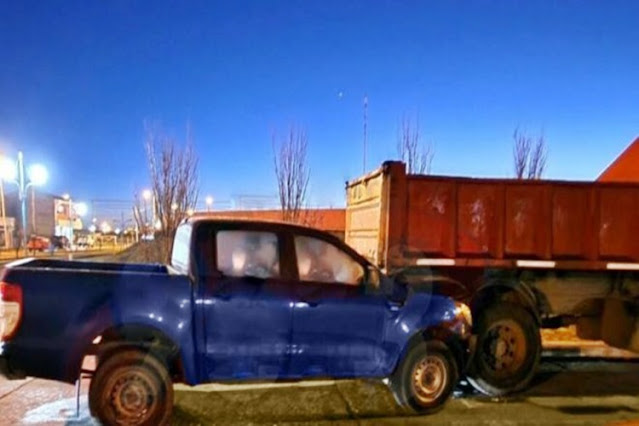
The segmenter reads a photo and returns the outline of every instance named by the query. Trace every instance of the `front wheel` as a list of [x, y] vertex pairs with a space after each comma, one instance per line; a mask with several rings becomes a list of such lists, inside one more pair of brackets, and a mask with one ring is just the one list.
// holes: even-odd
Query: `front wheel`
[[529, 312], [519, 305], [508, 303], [492, 305], [480, 313], [477, 325], [477, 341], [470, 374], [468, 378], [475, 388], [486, 394], [493, 396], [499, 396], [523, 390], [530, 382], [534, 376], [540, 361], [541, 345], [539, 328], [535, 320]]
[[458, 368], [454, 357], [450, 350], [442, 341], [427, 341], [414, 345], [405, 356], [390, 379], [390, 388], [399, 405], [417, 414], [428, 414], [433, 413], [441, 409], [452, 393], [458, 378]]
[[103, 425], [123, 425], [159, 426], [168, 424], [171, 415], [173, 404], [173, 389], [171, 380], [166, 366], [155, 357], [138, 350], [127, 349], [117, 352], [100, 362], [90, 384], [89, 397], [89, 403], [91, 414], [99, 419]]

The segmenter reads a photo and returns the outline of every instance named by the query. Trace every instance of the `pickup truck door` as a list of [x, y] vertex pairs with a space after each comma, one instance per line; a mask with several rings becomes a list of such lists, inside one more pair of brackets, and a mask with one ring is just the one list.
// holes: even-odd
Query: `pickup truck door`
[[203, 309], [204, 327], [204, 372], [208, 380], [253, 378], [259, 379], [287, 377], [292, 313], [293, 287], [289, 280], [282, 279], [280, 263], [281, 239], [277, 233], [257, 230], [233, 229], [220, 229], [213, 232], [210, 239], [214, 240], [214, 255], [215, 271], [210, 273], [200, 291], [201, 298], [195, 303]]
[[321, 376], [345, 377], [382, 375], [389, 358], [383, 344], [384, 327], [391, 313], [385, 297], [381, 294], [366, 292], [362, 282], [365, 275], [364, 266], [332, 243], [312, 237], [293, 236], [299, 276], [297, 299], [293, 312], [291, 374], [298, 377]]

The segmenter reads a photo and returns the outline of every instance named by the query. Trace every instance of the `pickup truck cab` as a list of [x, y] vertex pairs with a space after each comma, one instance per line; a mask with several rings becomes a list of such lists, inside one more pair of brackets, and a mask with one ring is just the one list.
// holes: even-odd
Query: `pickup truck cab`
[[0, 286], [0, 372], [10, 378], [30, 376], [72, 383], [80, 376], [83, 357], [94, 354], [98, 359], [89, 390], [90, 411], [104, 424], [168, 424], [173, 404], [173, 381], [194, 385], [208, 382], [290, 380], [321, 378], [386, 378], [398, 403], [419, 414], [435, 411], [447, 400], [466, 361], [467, 341], [471, 327], [468, 307], [431, 291], [420, 293], [383, 275], [370, 263], [337, 238], [315, 229], [280, 223], [193, 218], [181, 223], [175, 235], [170, 266], [26, 259], [6, 266], [2, 274]]

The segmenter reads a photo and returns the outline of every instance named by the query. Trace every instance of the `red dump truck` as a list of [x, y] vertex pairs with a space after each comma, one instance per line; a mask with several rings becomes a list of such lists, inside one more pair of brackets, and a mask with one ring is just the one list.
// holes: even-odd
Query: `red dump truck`
[[500, 395], [524, 389], [533, 376], [541, 353], [540, 329], [574, 325], [580, 338], [601, 340], [614, 347], [639, 352], [639, 183], [617, 183], [500, 179], [481, 179], [407, 174], [403, 162], [385, 162], [381, 168], [347, 184], [346, 242], [382, 268], [407, 280], [416, 276], [423, 284], [425, 276], [432, 285], [463, 288], [459, 295], [472, 309], [476, 342], [469, 380], [487, 394]]

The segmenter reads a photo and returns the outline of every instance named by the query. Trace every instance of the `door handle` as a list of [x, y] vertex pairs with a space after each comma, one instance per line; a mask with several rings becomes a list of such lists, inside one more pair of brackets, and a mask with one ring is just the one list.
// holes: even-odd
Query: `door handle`
[[388, 300], [387, 302], [387, 306], [391, 309], [389, 310], [395, 311], [399, 310], [403, 305], [401, 302]]

